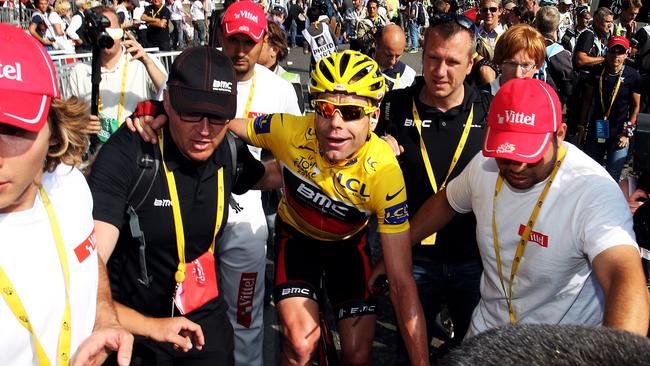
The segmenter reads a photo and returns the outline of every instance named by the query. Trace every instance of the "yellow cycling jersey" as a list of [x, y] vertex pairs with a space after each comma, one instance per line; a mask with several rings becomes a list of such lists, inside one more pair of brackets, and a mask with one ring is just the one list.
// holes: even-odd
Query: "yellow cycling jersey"
[[353, 157], [339, 164], [332, 164], [321, 156], [314, 128], [314, 114], [299, 116], [284, 114], [273, 114], [250, 120], [248, 124], [248, 135], [253, 144], [270, 150], [280, 164], [284, 183], [284, 193], [278, 208], [278, 213], [283, 220], [302, 233], [315, 239], [328, 241], [348, 238], [366, 226], [370, 215], [376, 214], [378, 221], [378, 231], [382, 233], [398, 233], [409, 229], [407, 199], [402, 173], [392, 150], [389, 145], [372, 133], [370, 138]]

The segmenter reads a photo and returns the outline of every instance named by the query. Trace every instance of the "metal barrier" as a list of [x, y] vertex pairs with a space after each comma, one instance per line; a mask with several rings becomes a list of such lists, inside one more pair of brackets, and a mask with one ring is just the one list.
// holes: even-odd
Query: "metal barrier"
[[22, 19], [20, 10], [16, 8], [4, 7], [0, 7], [0, 23], [6, 23], [13, 24], [19, 26], [24, 29], [28, 29], [33, 13], [34, 15], [35, 10], [33, 9], [22, 8]]
[[[50, 54], [56, 70], [59, 87], [62, 89], [76, 64], [81, 63], [90, 64], [92, 57], [92, 53], [70, 54], [66, 54], [61, 51], [52, 51]], [[170, 68], [174, 60], [182, 51], [157, 52], [159, 48], [148, 48], [144, 50], [149, 54], [158, 58], [164, 67], [166, 73], [169, 73]]]

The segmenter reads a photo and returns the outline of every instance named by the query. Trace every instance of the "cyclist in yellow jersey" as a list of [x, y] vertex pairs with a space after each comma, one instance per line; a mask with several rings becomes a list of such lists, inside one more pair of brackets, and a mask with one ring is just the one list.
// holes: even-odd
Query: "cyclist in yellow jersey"
[[276, 224], [276, 286], [274, 294], [286, 341], [280, 364], [303, 365], [309, 361], [319, 339], [317, 298], [323, 271], [327, 280], [327, 295], [337, 315], [345, 364], [368, 364], [376, 318], [367, 285], [371, 269], [368, 253], [367, 236], [368, 216], [376, 214], [391, 289], [390, 295], [395, 307], [398, 323], [408, 348], [412, 364], [429, 364], [423, 316], [411, 270], [411, 256], [409, 239], [408, 212], [402, 174], [391, 148], [370, 130], [370, 121], [378, 117], [378, 106], [385, 92], [385, 81], [375, 61], [357, 51], [343, 51], [320, 60], [311, 75], [310, 93], [316, 113], [305, 116], [274, 114], [247, 121], [232, 120], [229, 127], [248, 143], [271, 150], [281, 166], [285, 193], [278, 210], [279, 218]]

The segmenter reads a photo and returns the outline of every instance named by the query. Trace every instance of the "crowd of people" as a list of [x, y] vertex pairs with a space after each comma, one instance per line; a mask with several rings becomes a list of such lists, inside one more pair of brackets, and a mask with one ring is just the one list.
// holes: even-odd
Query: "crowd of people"
[[[330, 302], [340, 336], [340, 357], [345, 365], [372, 365], [377, 310], [376, 278], [386, 274], [399, 337], [393, 362], [397, 365], [522, 362], [563, 357], [555, 346], [526, 349], [524, 340], [550, 334], [566, 349], [592, 349], [581, 344], [582, 335], [592, 335], [594, 342], [627, 342], [637, 350], [650, 350], [649, 266], [650, 206], [645, 205], [650, 187], [650, 127], [641, 123], [650, 106], [650, 28], [646, 5], [640, 0], [593, 4], [583, 0], [480, 0], [476, 2], [400, 0], [226, 2], [166, 0], [124, 0], [109, 4], [36, 0], [28, 29], [0, 23], [0, 238], [0, 317], [8, 330], [0, 335], [0, 364], [128, 364], [131, 360], [144, 365], [263, 365], [264, 307], [272, 300], [283, 332], [279, 365], [308, 365], [318, 350], [321, 299]], [[88, 16], [103, 20], [109, 42], [99, 49], [99, 91], [93, 92], [91, 64], [77, 62], [60, 86], [48, 50], [66, 48], [90, 51]], [[295, 46], [310, 59], [308, 80], [281, 65]], [[145, 47], [180, 51], [169, 69]], [[442, 318], [449, 329], [444, 344], [431, 348]], [[518, 345], [516, 362], [501, 353], [504, 342]], [[400, 59], [407, 52], [422, 54], [417, 68]], [[598, 359], [631, 360], [599, 347]], [[267, 274], [268, 258], [273, 262], [274, 274]]]

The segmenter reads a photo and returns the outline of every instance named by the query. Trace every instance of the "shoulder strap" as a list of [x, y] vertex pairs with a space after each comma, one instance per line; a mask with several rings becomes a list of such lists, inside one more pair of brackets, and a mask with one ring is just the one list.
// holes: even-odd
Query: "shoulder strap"
[[127, 213], [129, 217], [129, 225], [132, 237], [138, 240], [139, 244], [139, 255], [140, 275], [137, 281], [148, 288], [151, 284], [152, 278], [148, 273], [145, 254], [146, 248], [146, 242], [145, 237], [140, 225], [137, 209], [144, 203], [154, 184], [161, 160], [160, 151], [151, 144], [141, 141], [141, 149], [137, 158], [137, 164], [140, 170], [140, 174], [127, 197]]
[[474, 101], [474, 121], [477, 121], [482, 127], [487, 127], [487, 118], [489, 109], [491, 102], [492, 96], [490, 92], [482, 89], [476, 88], [476, 92], [478, 93], [478, 100]]
[[[238, 151], [242, 148], [246, 148], [246, 147], [242, 140], [238, 138], [229, 130], [226, 135], [226, 142], [228, 145], [230, 151], [231, 163], [231, 170], [232, 174], [231, 178], [231, 187], [235, 186], [243, 168], [243, 162], [239, 162], [238, 155]], [[236, 212], [240, 212], [243, 209], [234, 198], [233, 194], [230, 194], [229, 200], [229, 204]]]

